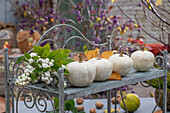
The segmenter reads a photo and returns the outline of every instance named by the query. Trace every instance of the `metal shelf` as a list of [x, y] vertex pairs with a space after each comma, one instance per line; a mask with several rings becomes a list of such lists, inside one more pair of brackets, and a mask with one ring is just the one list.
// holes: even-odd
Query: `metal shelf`
[[[93, 82], [90, 86], [83, 88], [81, 88], [69, 86], [65, 89], [64, 90], [64, 96], [66, 100], [73, 99], [78, 97], [82, 97], [87, 95], [96, 93], [108, 90], [117, 88], [123, 86], [133, 84], [140, 82], [157, 78], [165, 76], [165, 72], [163, 70], [153, 69], [148, 70], [150, 71], [144, 72], [136, 72], [133, 68], [130, 73], [125, 77], [121, 78], [123, 79], [119, 81], [113, 81], [109, 80], [102, 82]], [[41, 83], [39, 84], [29, 85], [28, 87], [32, 88], [36, 90], [44, 91], [48, 92], [50, 96], [58, 97], [59, 93], [58, 88], [57, 86], [48, 86], [52, 89], [47, 88], [45, 83]], [[50, 90], [53, 89], [54, 91]]]

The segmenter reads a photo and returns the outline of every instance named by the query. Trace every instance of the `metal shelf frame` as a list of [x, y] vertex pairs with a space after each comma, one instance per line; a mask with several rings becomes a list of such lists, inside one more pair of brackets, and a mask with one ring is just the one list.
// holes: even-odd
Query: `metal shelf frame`
[[[34, 106], [41, 112], [43, 112], [47, 110], [47, 99], [50, 100], [54, 113], [56, 113], [53, 102], [52, 97], [59, 97], [59, 113], [64, 113], [64, 104], [65, 100], [73, 99], [78, 97], [82, 97], [87, 95], [96, 93], [107, 90], [107, 103], [108, 113], [111, 113], [110, 108], [111, 110], [111, 89], [114, 89], [116, 94], [117, 92], [117, 88], [119, 88], [126, 85], [135, 84], [141, 82], [141, 83], [144, 87], [147, 87], [151, 85], [145, 86], [142, 83], [144, 81], [155, 79], [159, 82], [157, 78], [161, 77], [163, 80], [163, 113], [166, 113], [167, 97], [167, 51], [163, 51], [163, 57], [158, 56], [156, 59], [162, 60], [162, 64], [163, 70], [157, 69], [150, 69], [149, 71], [145, 72], [136, 72], [133, 68], [131, 71], [126, 77], [123, 77], [121, 81], [111, 81], [97, 82], [93, 82], [90, 86], [83, 88], [78, 88], [70, 86], [68, 86], [65, 90], [64, 87], [64, 69], [60, 68], [56, 76], [58, 77], [59, 81], [59, 87], [55, 86], [49, 86], [44, 83], [32, 84], [26, 86], [19, 89], [16, 100], [16, 106], [14, 106], [14, 101], [15, 95], [14, 97], [15, 81], [17, 76], [19, 76], [19, 70], [23, 72], [25, 72], [24, 71], [20, 65], [16, 64], [16, 60], [21, 56], [14, 57], [10, 57], [7, 48], [5, 48], [4, 53], [5, 85], [5, 94], [6, 108], [6, 112], [8, 113], [12, 112], [13, 113], [15, 108], [17, 113], [19, 113], [18, 108], [18, 104], [19, 98], [21, 95], [21, 93], [23, 93], [24, 103], [26, 107], [30, 109], [34, 107]], [[80, 39], [86, 43], [87, 44], [102, 48], [104, 47], [108, 49], [106, 50], [111, 50], [111, 40], [112, 40], [109, 35], [106, 39], [108, 41], [102, 44], [94, 44], [85, 37], [78, 29], [73, 26], [66, 24], [59, 24], [52, 27], [43, 34], [41, 38], [36, 45], [40, 45], [42, 43], [46, 41], [51, 41], [55, 43], [60, 48], [65, 48], [67, 45], [68, 41], [72, 40], [73, 39]], [[56, 37], [58, 37], [58, 41], [55, 41], [51, 39], [44, 39], [45, 36], [53, 30], [58, 30], [58, 35], [59, 33], [67, 27], [69, 27], [79, 33], [79, 35], [77, 36], [73, 36], [64, 39], [64, 43], [63, 44], [59, 43], [59, 39], [59, 35]], [[12, 101], [12, 108], [10, 111], [10, 97]], [[40, 101], [44, 101], [44, 104], [41, 104]], [[67, 35], [69, 34], [65, 33], [65, 37], [69, 36]], [[40, 110], [39, 105], [43, 107], [43, 109], [41, 108]], [[130, 45], [123, 45], [128, 47], [132, 45]], [[31, 49], [28, 53], [32, 53]], [[29, 105], [26, 103], [32, 103], [31, 105], [29, 104]], [[115, 109], [117, 107], [116, 103], [115, 105]], [[159, 87], [159, 92], [160, 90], [160, 85]], [[120, 89], [121, 94], [122, 96], [122, 93]], [[157, 107], [155, 106], [154, 110]], [[128, 113], [127, 108], [126, 111]], [[115, 100], [117, 100], [116, 97]]]

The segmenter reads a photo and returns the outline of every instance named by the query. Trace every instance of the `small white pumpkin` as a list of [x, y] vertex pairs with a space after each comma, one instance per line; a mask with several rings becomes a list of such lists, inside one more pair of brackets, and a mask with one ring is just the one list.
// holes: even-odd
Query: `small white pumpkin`
[[126, 76], [130, 71], [133, 65], [133, 61], [130, 57], [126, 55], [121, 52], [120, 54], [115, 54], [110, 57], [109, 56], [109, 60], [113, 65], [113, 70], [114, 72], [118, 72], [121, 76]]
[[142, 51], [136, 51], [131, 54], [131, 57], [133, 61], [133, 68], [137, 71], [147, 71], [153, 66], [154, 62], [154, 56], [152, 52], [148, 51], [140, 50]]
[[88, 61], [94, 64], [95, 64], [96, 68], [96, 76], [94, 80], [97, 81], [105, 81], [107, 79], [109, 79], [107, 78], [111, 75], [113, 68], [113, 67], [112, 63], [108, 60], [100, 57], [100, 53], [98, 53], [98, 58], [93, 58]]
[[80, 54], [79, 57], [79, 61], [73, 62], [66, 65], [66, 69], [68, 69], [68, 70], [70, 74], [71, 75], [66, 76], [67, 81], [72, 85], [78, 87], [85, 87], [90, 85], [94, 80], [96, 73], [96, 69], [95, 65], [91, 64], [90, 62], [82, 61]]

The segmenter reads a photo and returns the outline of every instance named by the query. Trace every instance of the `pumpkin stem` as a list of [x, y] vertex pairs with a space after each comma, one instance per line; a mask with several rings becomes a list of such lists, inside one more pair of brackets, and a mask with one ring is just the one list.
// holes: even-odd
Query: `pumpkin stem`
[[80, 54], [78, 54], [79, 59], [79, 63], [83, 63], [82, 58]]
[[125, 48], [124, 46], [121, 51], [119, 56], [122, 57], [123, 57], [123, 52]]
[[98, 52], [98, 56], [97, 60], [101, 60], [100, 52]]
[[141, 48], [142, 53], [144, 50], [144, 44]]

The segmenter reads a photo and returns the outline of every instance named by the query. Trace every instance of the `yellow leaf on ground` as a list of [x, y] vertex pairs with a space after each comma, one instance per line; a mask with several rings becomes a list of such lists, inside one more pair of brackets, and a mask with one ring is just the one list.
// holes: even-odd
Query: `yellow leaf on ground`
[[114, 54], [113, 53], [112, 51], [106, 51], [101, 54], [101, 58], [103, 58], [107, 59]]
[[112, 73], [108, 79], [109, 80], [122, 80], [121, 77], [121, 75], [120, 74], [116, 72], [112, 72]]

